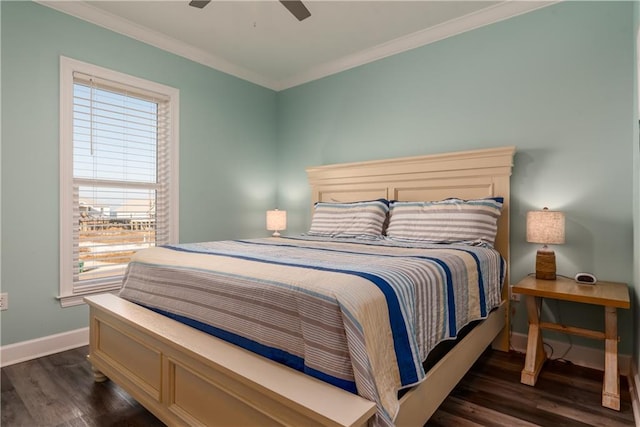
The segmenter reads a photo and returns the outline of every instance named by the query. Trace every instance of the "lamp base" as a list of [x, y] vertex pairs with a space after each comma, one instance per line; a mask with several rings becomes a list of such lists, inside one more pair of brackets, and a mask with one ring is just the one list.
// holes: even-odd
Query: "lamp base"
[[280, 232], [276, 230], [272, 235], [274, 237], [279, 237], [282, 235], [279, 233]]
[[549, 280], [556, 280], [556, 265], [555, 254], [553, 251], [546, 248], [543, 248], [537, 251], [536, 262], [536, 279]]

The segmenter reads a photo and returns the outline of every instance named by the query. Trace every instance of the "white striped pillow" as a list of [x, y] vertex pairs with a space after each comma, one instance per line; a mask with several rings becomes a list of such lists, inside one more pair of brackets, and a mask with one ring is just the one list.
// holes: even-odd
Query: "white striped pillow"
[[389, 214], [389, 223], [386, 234], [391, 239], [399, 240], [422, 241], [436, 243], [476, 242], [480, 241], [493, 245], [495, 241], [497, 230], [497, 221], [501, 213], [503, 197], [469, 200], [455, 199], [455, 198], [431, 202], [391, 202]]
[[372, 239], [381, 237], [389, 208], [387, 200], [383, 199], [378, 200], [348, 203], [319, 202], [315, 204], [309, 235], [331, 237], [352, 237]]

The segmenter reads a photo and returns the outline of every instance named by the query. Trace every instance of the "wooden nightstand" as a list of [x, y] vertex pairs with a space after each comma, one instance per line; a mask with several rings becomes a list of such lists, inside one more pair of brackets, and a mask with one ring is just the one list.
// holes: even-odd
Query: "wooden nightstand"
[[[617, 308], [630, 308], [630, 300], [628, 286], [622, 283], [606, 282], [599, 281], [594, 285], [585, 285], [576, 283], [573, 279], [559, 277], [555, 280], [539, 280], [532, 276], [528, 276], [512, 287], [513, 292], [525, 295], [529, 324], [528, 339], [525, 364], [521, 374], [521, 383], [534, 386], [546, 357], [543, 347], [541, 330], [546, 329], [605, 341], [605, 367], [602, 398], [602, 405], [615, 410], [620, 409], [617, 320]], [[605, 328], [604, 332], [540, 321], [540, 306], [543, 298], [548, 298], [604, 306], [605, 312]]]

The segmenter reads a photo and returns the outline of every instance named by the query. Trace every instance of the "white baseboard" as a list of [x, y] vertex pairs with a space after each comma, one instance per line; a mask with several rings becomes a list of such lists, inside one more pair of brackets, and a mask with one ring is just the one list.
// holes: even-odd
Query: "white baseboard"
[[636, 427], [640, 427], [640, 378], [638, 370], [638, 366], [632, 361], [631, 365], [631, 369], [629, 377], [629, 389], [631, 397], [631, 401]]
[[3, 367], [71, 349], [83, 346], [89, 344], [89, 327], [79, 329], [36, 339], [8, 345], [0, 347], [0, 367]]
[[[569, 361], [576, 365], [604, 371], [604, 349], [600, 349], [576, 345], [571, 346], [566, 342], [544, 339], [544, 343], [549, 344], [553, 349], [553, 354], [550, 358], [557, 358], [562, 356], [565, 360]], [[511, 348], [516, 351], [526, 353], [527, 341], [527, 335], [519, 333], [511, 333]], [[631, 370], [631, 363], [632, 359], [630, 355], [619, 354], [618, 361], [621, 375], [629, 377]], [[545, 346], [545, 350], [549, 357], [549, 347]]]

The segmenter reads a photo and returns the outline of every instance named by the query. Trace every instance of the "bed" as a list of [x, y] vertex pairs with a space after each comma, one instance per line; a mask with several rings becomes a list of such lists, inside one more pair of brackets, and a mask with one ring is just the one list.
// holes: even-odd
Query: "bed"
[[[87, 297], [90, 308], [90, 359], [98, 380], [112, 379], [168, 425], [336, 425], [353, 426], [370, 424], [423, 425], [484, 349], [493, 342], [495, 347], [508, 350], [508, 299], [505, 285], [494, 309], [444, 356], [399, 399], [390, 419], [382, 421], [379, 399], [368, 399], [260, 356], [179, 322], [160, 313], [111, 294]], [[379, 161], [323, 166], [307, 169], [313, 204], [345, 203], [367, 200], [393, 200], [399, 203], [438, 200], [454, 197], [465, 200], [501, 197], [502, 213], [498, 218], [495, 246], [504, 259], [504, 283], [508, 283], [509, 239], [509, 181], [515, 147], [490, 149]], [[283, 253], [292, 245], [284, 240], [260, 243], [260, 245], [280, 245]], [[156, 248], [189, 252], [203, 251], [202, 247]], [[195, 256], [206, 257], [212, 254], [199, 252]], [[176, 255], [165, 255], [167, 259], [179, 259]], [[143, 271], [139, 277], [147, 277], [149, 272]], [[255, 246], [257, 242], [239, 242]], [[211, 249], [219, 255], [220, 247]], [[312, 244], [302, 240], [303, 247]], [[236, 246], [223, 250], [236, 251]]]

